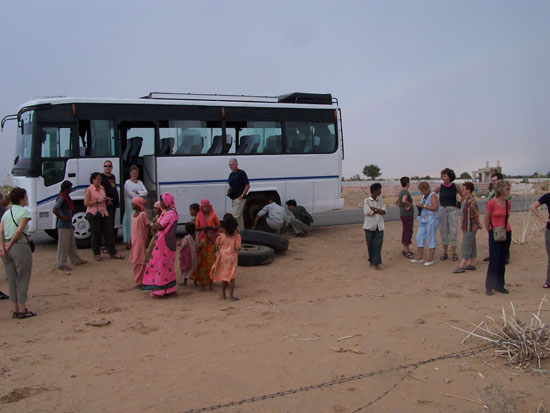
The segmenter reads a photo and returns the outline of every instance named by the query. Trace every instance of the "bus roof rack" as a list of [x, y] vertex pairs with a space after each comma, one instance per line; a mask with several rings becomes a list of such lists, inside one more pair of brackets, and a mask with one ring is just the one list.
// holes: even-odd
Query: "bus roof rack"
[[298, 92], [291, 93], [279, 96], [237, 95], [227, 94], [205, 94], [197, 93], [155, 92], [151, 92], [147, 95], [140, 98], [143, 99], [175, 100], [200, 101], [215, 101], [238, 102], [284, 103], [313, 104], [328, 104], [337, 103], [337, 100], [330, 94], [302, 93]]
[[296, 92], [288, 94], [279, 96], [278, 103], [291, 103], [314, 104], [332, 104], [333, 102], [332, 95], [330, 94], [304, 93], [302, 92]]

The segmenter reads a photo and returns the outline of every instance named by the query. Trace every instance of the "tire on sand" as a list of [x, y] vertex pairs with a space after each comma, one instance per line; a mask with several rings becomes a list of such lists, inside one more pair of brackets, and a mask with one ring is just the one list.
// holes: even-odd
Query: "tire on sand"
[[270, 233], [256, 230], [244, 230], [240, 232], [242, 242], [248, 244], [261, 245], [269, 247], [278, 252], [283, 252], [288, 250], [289, 240], [277, 234]]
[[263, 265], [271, 263], [274, 259], [275, 253], [273, 249], [269, 247], [258, 245], [247, 244], [243, 243], [240, 250], [238, 254], [238, 265], [243, 266], [252, 266]]

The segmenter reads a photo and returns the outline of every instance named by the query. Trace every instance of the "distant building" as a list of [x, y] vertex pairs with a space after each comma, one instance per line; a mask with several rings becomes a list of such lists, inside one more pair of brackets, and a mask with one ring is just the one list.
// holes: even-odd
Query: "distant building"
[[502, 173], [502, 168], [500, 165], [500, 161], [497, 160], [497, 166], [490, 166], [488, 161], [486, 161], [485, 168], [481, 168], [477, 170], [472, 172], [472, 178], [475, 183], [489, 183], [491, 176], [495, 173]]

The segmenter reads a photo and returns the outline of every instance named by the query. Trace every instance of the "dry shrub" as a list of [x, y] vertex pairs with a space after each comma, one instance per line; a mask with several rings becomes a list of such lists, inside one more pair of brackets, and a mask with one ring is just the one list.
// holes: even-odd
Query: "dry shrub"
[[472, 331], [467, 331], [457, 327], [453, 326], [452, 327], [468, 334], [462, 342], [464, 342], [471, 337], [486, 341], [493, 344], [495, 348], [494, 353], [499, 356], [506, 358], [508, 362], [523, 369], [532, 368], [533, 362], [539, 370], [542, 366], [542, 360], [550, 357], [550, 328], [540, 319], [540, 314], [543, 303], [547, 301], [545, 295], [540, 303], [536, 314], [531, 314], [529, 323], [522, 322], [517, 316], [513, 303], [510, 303], [511, 309], [511, 315], [507, 314], [503, 307], [500, 323], [490, 316], [486, 316], [488, 321], [483, 321], [476, 326]]

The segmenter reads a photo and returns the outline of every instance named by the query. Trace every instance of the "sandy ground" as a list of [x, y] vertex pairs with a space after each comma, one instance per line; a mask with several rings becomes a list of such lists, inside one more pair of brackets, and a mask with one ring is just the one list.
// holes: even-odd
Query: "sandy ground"
[[[263, 267], [238, 267], [236, 294], [242, 299], [236, 303], [219, 300], [219, 286], [212, 292], [201, 292], [195, 288], [180, 287], [177, 296], [154, 299], [134, 287], [130, 263], [106, 259], [65, 273], [55, 269], [55, 245], [41, 245], [35, 254], [29, 306], [40, 315], [26, 320], [12, 320], [10, 302], [0, 301], [0, 350], [0, 412], [179, 412], [320, 383], [344, 377], [388, 369], [480, 345], [474, 340], [460, 344], [465, 335], [449, 325], [470, 329], [487, 315], [497, 318], [512, 300], [521, 318], [528, 319], [547, 291], [542, 289], [546, 267], [543, 232], [537, 232], [527, 245], [513, 244], [506, 279], [511, 295], [484, 295], [485, 263], [475, 271], [453, 276], [454, 261], [438, 262], [432, 267], [413, 265], [400, 255], [400, 222], [386, 223], [382, 272], [368, 267], [362, 225], [317, 228], [307, 239], [291, 239], [289, 251]], [[219, 410], [226, 412], [350, 412], [376, 401], [363, 411], [435, 412], [448, 411], [474, 412], [485, 411], [484, 404], [493, 411], [536, 411], [548, 396], [550, 375], [522, 372], [487, 351], [465, 358], [444, 360], [426, 364], [409, 373], [399, 370], [308, 391]], [[478, 236], [479, 256], [487, 256], [487, 235], [483, 230]], [[517, 214], [511, 219], [514, 233], [519, 233], [521, 223]], [[550, 318], [550, 303], [545, 303], [542, 314], [547, 323]], [[109, 320], [111, 324], [96, 328], [88, 322]], [[8, 289], [2, 276], [0, 290]], [[338, 343], [338, 337], [355, 335]], [[331, 347], [355, 351], [336, 352]], [[542, 369], [550, 369], [548, 360]]]

